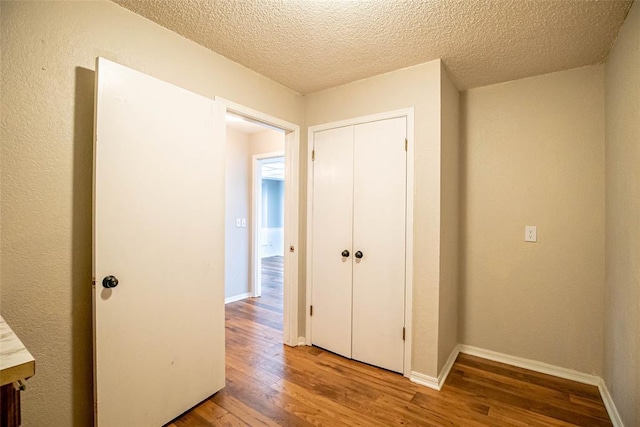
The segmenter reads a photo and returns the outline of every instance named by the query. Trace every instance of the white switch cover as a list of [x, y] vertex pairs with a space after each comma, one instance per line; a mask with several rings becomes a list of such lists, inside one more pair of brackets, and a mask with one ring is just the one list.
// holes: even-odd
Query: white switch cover
[[537, 242], [537, 227], [535, 226], [525, 226], [525, 241], [528, 242]]
[[236, 218], [236, 227], [239, 228], [241, 227], [241, 220], [240, 218]]
[[244, 228], [247, 226], [247, 222], [246, 218], [242, 218], [241, 221], [241, 227]]

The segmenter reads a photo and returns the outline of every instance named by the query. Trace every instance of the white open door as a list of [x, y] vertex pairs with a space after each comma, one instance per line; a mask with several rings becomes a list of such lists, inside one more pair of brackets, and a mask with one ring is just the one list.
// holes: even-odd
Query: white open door
[[222, 388], [224, 384], [224, 164], [225, 130], [224, 109], [212, 100], [100, 58], [97, 63], [94, 163], [94, 346], [95, 418], [97, 426], [158, 426], [166, 423]]

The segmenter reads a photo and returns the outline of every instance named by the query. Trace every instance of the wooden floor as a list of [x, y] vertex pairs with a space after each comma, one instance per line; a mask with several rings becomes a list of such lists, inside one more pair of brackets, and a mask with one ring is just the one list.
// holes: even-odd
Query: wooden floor
[[170, 427], [223, 425], [234, 426], [301, 426], [314, 425], [337, 426], [387, 426], [406, 425], [429, 426], [564, 426], [571, 425], [590, 426], [611, 425], [597, 388], [462, 354], [458, 358], [441, 392], [416, 385], [400, 375], [343, 358], [315, 347], [288, 348], [282, 344], [282, 257], [264, 260], [263, 297], [235, 302], [226, 306], [226, 388], [171, 423]]

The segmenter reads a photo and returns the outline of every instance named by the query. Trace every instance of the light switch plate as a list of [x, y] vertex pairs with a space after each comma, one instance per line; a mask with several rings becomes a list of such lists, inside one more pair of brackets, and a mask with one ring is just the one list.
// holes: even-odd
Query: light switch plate
[[241, 227], [244, 228], [247, 226], [247, 222], [246, 218], [242, 218], [241, 221]]
[[241, 227], [241, 220], [240, 218], [236, 218], [236, 227], [239, 228]]
[[525, 226], [525, 241], [528, 242], [537, 242], [537, 227], [535, 226]]

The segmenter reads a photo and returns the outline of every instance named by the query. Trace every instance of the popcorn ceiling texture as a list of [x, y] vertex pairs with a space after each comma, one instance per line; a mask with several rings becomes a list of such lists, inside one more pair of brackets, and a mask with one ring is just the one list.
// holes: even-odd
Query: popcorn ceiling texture
[[307, 94], [379, 74], [441, 58], [449, 70], [455, 83], [462, 90], [581, 66], [604, 62], [632, 2], [628, 0], [597, 1], [589, 0], [447, 0], [435, 1], [407, 0], [403, 1], [215, 0], [112, 0], [120, 5], [302, 94]]

